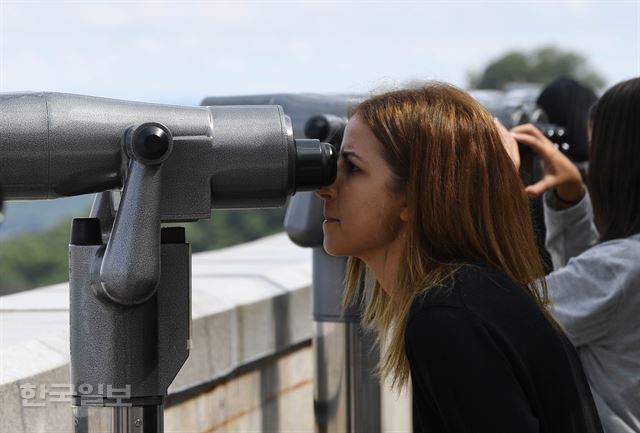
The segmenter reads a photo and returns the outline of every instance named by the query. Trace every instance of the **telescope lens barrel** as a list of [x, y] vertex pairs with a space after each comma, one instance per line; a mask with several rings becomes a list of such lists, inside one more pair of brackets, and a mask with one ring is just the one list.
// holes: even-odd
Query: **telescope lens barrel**
[[335, 181], [337, 170], [337, 153], [334, 147], [330, 144], [326, 143], [322, 143], [314, 139], [297, 139], [295, 142], [297, 154], [296, 159], [296, 173], [295, 177], [296, 191], [308, 191], [318, 189], [319, 187], [329, 185]]
[[[314, 190], [333, 182], [336, 175], [337, 151], [330, 145], [317, 140], [294, 140], [291, 123], [280, 106], [238, 106], [184, 107], [124, 101], [78, 95], [37, 93], [0, 94], [0, 182], [3, 186], [5, 198], [11, 200], [49, 199], [123, 188], [129, 173], [129, 161], [133, 158], [146, 164], [157, 165], [162, 163], [161, 217], [164, 222], [193, 221], [210, 217], [212, 209], [260, 208], [282, 206], [290, 195], [298, 191]], [[131, 145], [125, 145], [127, 137], [134, 139]]]

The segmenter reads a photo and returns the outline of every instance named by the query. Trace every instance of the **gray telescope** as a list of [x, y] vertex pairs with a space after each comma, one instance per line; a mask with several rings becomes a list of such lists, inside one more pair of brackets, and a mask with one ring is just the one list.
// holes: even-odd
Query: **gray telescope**
[[183, 222], [209, 218], [213, 208], [250, 208], [282, 206], [295, 191], [313, 190], [333, 182], [336, 174], [336, 154], [333, 146], [316, 140], [294, 140], [291, 122], [280, 106], [177, 107], [54, 93], [0, 94], [0, 184], [7, 200], [44, 199], [98, 192], [89, 218], [74, 218], [69, 249], [71, 375], [75, 432], [163, 432], [163, 405], [167, 389], [188, 357], [190, 341], [191, 250], [182, 227], [161, 227], [161, 222]]
[[[104, 191], [123, 187], [129, 168], [131, 149], [123, 145], [123, 134], [136, 126], [151, 122], [160, 123], [172, 136], [165, 151], [167, 158], [163, 163], [161, 212], [163, 221], [183, 221], [209, 217], [212, 208], [282, 207], [289, 195], [301, 190], [312, 190], [335, 176], [335, 164], [331, 163], [332, 152], [329, 145], [309, 140], [294, 140], [291, 122], [279, 106], [184, 107], [137, 103], [85, 96], [51, 93], [24, 93], [20, 94], [0, 94], [0, 180], [7, 200], [46, 199]], [[156, 146], [156, 153], [164, 150], [158, 138], [142, 138], [141, 150]]]

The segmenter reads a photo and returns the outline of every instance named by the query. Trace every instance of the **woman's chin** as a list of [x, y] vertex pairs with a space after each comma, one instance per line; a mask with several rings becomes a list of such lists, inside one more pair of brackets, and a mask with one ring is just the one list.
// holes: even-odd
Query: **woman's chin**
[[329, 255], [337, 257], [343, 256], [347, 256], [350, 254], [349, 253], [339, 246], [332, 243], [332, 242], [328, 241], [326, 235], [323, 244], [324, 251]]

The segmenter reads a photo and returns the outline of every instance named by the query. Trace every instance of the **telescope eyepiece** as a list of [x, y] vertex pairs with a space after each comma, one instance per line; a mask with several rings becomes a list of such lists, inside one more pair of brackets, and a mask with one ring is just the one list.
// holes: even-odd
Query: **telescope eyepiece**
[[323, 186], [329, 185], [334, 182], [337, 174], [337, 153], [334, 147], [328, 143], [322, 143], [314, 139], [295, 139], [297, 153], [296, 160], [296, 191], [308, 191], [317, 189]]

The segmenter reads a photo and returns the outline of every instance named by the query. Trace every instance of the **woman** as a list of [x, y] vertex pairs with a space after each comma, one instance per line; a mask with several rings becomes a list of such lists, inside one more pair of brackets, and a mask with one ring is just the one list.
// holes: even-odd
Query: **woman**
[[[556, 270], [546, 278], [552, 305], [551, 312], [565, 328], [572, 343], [576, 346], [590, 384], [606, 433], [640, 432], [640, 77], [620, 83], [606, 92], [592, 109], [591, 122], [592, 126], [589, 168], [589, 192], [585, 191], [580, 174], [566, 157], [531, 125], [523, 125], [513, 129], [512, 136], [539, 153], [545, 162], [547, 174], [540, 182], [525, 189], [531, 196], [538, 196], [547, 191], [544, 197], [547, 243]], [[518, 146], [512, 141], [512, 152]]]
[[[546, 288], [533, 283], [544, 275], [533, 235], [526, 196], [516, 170], [503, 146], [492, 116], [467, 94], [443, 83], [421, 88], [391, 92], [370, 98], [355, 107], [345, 130], [336, 182], [317, 193], [325, 200], [324, 247], [328, 254], [350, 256], [346, 277], [345, 302], [361, 302], [366, 308], [363, 320], [378, 331], [379, 343], [385, 347], [378, 373], [392, 378], [394, 385], [402, 386], [413, 380], [414, 432], [601, 432], [594, 404], [575, 350], [546, 312]], [[375, 280], [370, 292], [359, 289], [363, 274], [371, 273]]]

